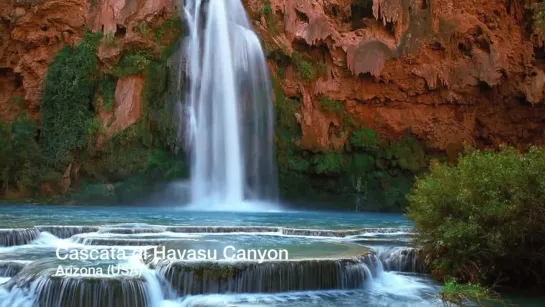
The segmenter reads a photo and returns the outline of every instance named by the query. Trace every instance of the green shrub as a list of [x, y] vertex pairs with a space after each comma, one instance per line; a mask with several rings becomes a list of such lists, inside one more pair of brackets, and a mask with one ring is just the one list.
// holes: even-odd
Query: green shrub
[[409, 197], [408, 216], [415, 221], [418, 234], [416, 242], [422, 245], [432, 264], [434, 274], [439, 277], [452, 276], [464, 281], [479, 282], [486, 284], [500, 282], [517, 285], [531, 284], [543, 286], [545, 270], [545, 192], [545, 150], [540, 148], [532, 148], [528, 153], [521, 155], [511, 148], [504, 148], [499, 152], [475, 151], [464, 154], [459, 160], [457, 166], [439, 163], [433, 166], [430, 174], [418, 179]]
[[95, 34], [87, 33], [82, 41], [76, 48], [66, 47], [58, 54], [48, 71], [41, 106], [41, 140], [44, 156], [48, 164], [61, 168], [69, 162], [69, 153], [74, 150], [84, 150], [88, 144], [88, 126], [93, 120], [92, 104], [96, 89], [96, 80], [95, 75], [99, 61], [96, 56], [96, 48], [102, 34]]
[[114, 75], [119, 78], [123, 78], [131, 75], [135, 75], [144, 73], [149, 66], [152, 60], [152, 56], [149, 54], [141, 51], [139, 52], [131, 53], [124, 55], [113, 70]]
[[303, 57], [300, 53], [294, 51], [292, 55], [292, 61], [294, 64], [297, 70], [300, 77], [305, 80], [313, 80], [315, 77], [315, 71], [312, 65], [312, 62]]
[[320, 106], [323, 111], [336, 114], [341, 115], [344, 113], [344, 108], [341, 102], [336, 100], [332, 100], [330, 97], [325, 96], [320, 98]]
[[107, 46], [113, 47], [117, 45], [115, 34], [112, 32], [108, 33], [104, 36], [104, 44]]
[[139, 23], [138, 23], [137, 27], [139, 32], [144, 36], [146, 37], [149, 36], [149, 27], [147, 22], [143, 21]]
[[342, 154], [334, 152], [326, 152], [328, 153], [318, 154], [313, 157], [314, 169], [317, 174], [330, 175], [337, 175], [343, 172], [344, 167], [343, 164], [343, 159]]
[[501, 302], [498, 296], [489, 289], [478, 284], [469, 283], [465, 284], [458, 283], [452, 279], [446, 282], [443, 288], [441, 295], [441, 299], [446, 303], [452, 303], [461, 306], [471, 304], [471, 302], [474, 302], [481, 306], [486, 302], [491, 303], [489, 302], [496, 301]]
[[275, 130], [277, 151], [277, 158], [278, 164], [281, 169], [290, 169], [303, 170], [307, 167], [303, 165], [299, 165], [299, 150], [296, 143], [302, 134], [301, 128], [296, 116], [300, 109], [301, 103], [295, 99], [286, 99], [281, 89], [276, 80], [273, 80], [273, 85], [275, 92], [276, 103], [275, 104], [276, 126]]
[[99, 90], [101, 95], [103, 99], [105, 109], [109, 111], [112, 111], [115, 104], [115, 91], [117, 83], [117, 79], [114, 77], [110, 75], [106, 75], [100, 82]]
[[155, 41], [161, 45], [161, 53], [163, 57], [168, 57], [172, 55], [176, 50], [180, 39], [184, 33], [184, 28], [182, 20], [179, 16], [175, 16], [166, 20], [154, 30], [154, 37]]
[[533, 9], [533, 19], [535, 32], [541, 36], [541, 37], [545, 36], [545, 2], [541, 1], [542, 2], [535, 3], [530, 6], [531, 9]]
[[272, 6], [270, 1], [267, 1], [262, 8], [260, 12], [260, 15], [265, 17], [265, 18], [267, 25], [268, 30], [270, 31], [272, 35], [277, 35], [278, 33], [278, 29], [277, 24]]
[[351, 147], [357, 150], [375, 150], [377, 147], [377, 136], [376, 132], [372, 129], [368, 128], [361, 128], [353, 132], [350, 138], [350, 143]]
[[176, 16], [173, 17], [166, 20], [154, 30], [154, 37], [156, 42], [158, 42], [162, 41], [164, 37], [174, 32], [175, 35], [180, 35], [183, 29], [183, 23], [180, 17], [176, 15]]
[[26, 113], [23, 113], [8, 125], [0, 120], [0, 192], [8, 190], [12, 186], [18, 189], [22, 187], [26, 188], [32, 194], [36, 192], [41, 182], [46, 181], [53, 181], [59, 178], [55, 176], [49, 176], [53, 173], [43, 167], [41, 154], [39, 146], [36, 140], [37, 132], [37, 126], [35, 122], [27, 117]]
[[401, 140], [393, 143], [383, 150], [382, 156], [389, 161], [391, 167], [395, 167], [415, 173], [421, 171], [427, 167], [428, 163], [426, 156], [425, 150], [421, 143], [417, 139], [410, 134]]

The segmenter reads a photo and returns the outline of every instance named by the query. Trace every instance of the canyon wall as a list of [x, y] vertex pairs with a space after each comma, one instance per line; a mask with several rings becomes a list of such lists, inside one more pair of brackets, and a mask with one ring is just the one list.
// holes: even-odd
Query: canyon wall
[[[296, 113], [298, 132], [289, 139], [296, 142], [299, 150], [287, 152], [287, 163], [281, 166], [286, 178], [292, 178], [294, 173], [320, 176], [328, 182], [313, 183], [310, 188], [315, 194], [327, 189], [334, 194], [360, 194], [369, 203], [369, 196], [380, 203], [394, 202], [399, 207], [410, 184], [406, 179], [425, 170], [433, 159], [454, 161], [464, 147], [495, 148], [503, 144], [513, 145], [522, 150], [531, 144], [543, 145], [545, 141], [545, 108], [543, 104], [543, 88], [545, 81], [542, 62], [543, 52], [542, 39], [534, 29], [530, 5], [536, 1], [478, 0], [467, 1], [433, 0], [362, 0], [300, 1], [278, 0], [265, 1], [247, 0], [247, 7], [264, 42], [279, 95], [287, 98], [283, 103], [296, 103], [290, 109]], [[345, 171], [323, 171], [323, 157], [331, 169], [337, 164]], [[355, 177], [371, 185], [363, 193]], [[370, 140], [378, 148], [371, 150], [361, 143]], [[310, 166], [292, 161], [310, 158]], [[330, 187], [334, 180], [340, 180], [343, 187]], [[378, 190], [387, 191], [379, 195], [369, 195]]]
[[[522, 150], [531, 144], [543, 145], [545, 141], [545, 107], [543, 103], [544, 72], [542, 39], [534, 30], [530, 6], [534, 1], [492, 0], [244, 0], [247, 10], [262, 40], [272, 73], [277, 117], [277, 146], [282, 194], [290, 199], [301, 198], [341, 199], [338, 206], [349, 208], [360, 205], [387, 210], [400, 210], [415, 174], [425, 172], [432, 159], [454, 161], [464, 147], [495, 148], [503, 144], [515, 145]], [[39, 182], [39, 194], [60, 194], [69, 190], [78, 190], [80, 176], [101, 187], [101, 191], [110, 192], [116, 183], [129, 178], [154, 157], [157, 150], [171, 149], [172, 127], [161, 127], [163, 113], [173, 113], [166, 105], [172, 78], [167, 70], [174, 66], [171, 55], [181, 28], [176, 21], [179, 4], [171, 0], [0, 0], [0, 118], [10, 124], [23, 112], [37, 122], [36, 139], [44, 152], [66, 149], [71, 155], [63, 160], [48, 158], [59, 182], [56, 189], [45, 179]], [[89, 80], [95, 80], [82, 111], [90, 113], [82, 118], [97, 127], [89, 140], [67, 144], [50, 136], [64, 130], [50, 123], [62, 118], [44, 116], [44, 110], [71, 109], [70, 95], [55, 88], [54, 84], [74, 85], [79, 76], [77, 72], [56, 75], [47, 71], [64, 71], [78, 62], [68, 61], [55, 70], [65, 46], [79, 46], [90, 45], [98, 60]], [[15, 183], [22, 175], [14, 174], [3, 190], [17, 191], [28, 190]], [[91, 32], [103, 32], [95, 46], [84, 38]], [[120, 152], [116, 148], [125, 146], [128, 133], [131, 150]], [[69, 102], [52, 106], [60, 97]], [[15, 192], [15, 198], [30, 195]]]

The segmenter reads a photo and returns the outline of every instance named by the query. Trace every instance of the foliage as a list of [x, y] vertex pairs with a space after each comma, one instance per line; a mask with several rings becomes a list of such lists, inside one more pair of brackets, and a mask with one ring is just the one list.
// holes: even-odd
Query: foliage
[[41, 182], [48, 181], [54, 181], [58, 179], [56, 175], [42, 167], [42, 159], [39, 146], [36, 139], [37, 133], [37, 126], [35, 122], [27, 117], [26, 113], [23, 113], [9, 125], [0, 120], [0, 190], [5, 192], [9, 190], [11, 186], [18, 190], [22, 189], [27, 190], [32, 194], [37, 191]]
[[278, 74], [277, 72], [278, 77], [282, 80], [285, 80], [286, 76], [286, 72], [284, 67], [279, 67], [278, 70]]
[[536, 3], [535, 3], [530, 6], [533, 10], [533, 19], [534, 23], [535, 31], [541, 37], [545, 37], [545, 2], [541, 1]]
[[101, 79], [99, 87], [99, 92], [103, 99], [105, 109], [109, 111], [112, 111], [115, 104], [115, 92], [117, 81], [115, 77], [110, 75], [106, 75], [105, 77]]
[[409, 135], [401, 140], [392, 144], [385, 149], [381, 156], [384, 160], [385, 158], [391, 166], [416, 173], [426, 168], [428, 164], [425, 151], [421, 143], [411, 135]]
[[167, 35], [180, 35], [183, 29], [183, 25], [182, 21], [179, 16], [175, 16], [166, 20], [158, 27], [154, 30], [154, 37], [157, 42], [161, 42]]
[[166, 20], [154, 30], [154, 37], [155, 41], [161, 45], [161, 52], [163, 57], [168, 57], [172, 55], [177, 49], [178, 43], [184, 32], [184, 28], [182, 20], [179, 16], [175, 16]]
[[137, 28], [140, 33], [144, 36], [146, 37], [149, 36], [149, 27], [147, 22], [143, 21], [143, 22], [138, 23]]
[[414, 220], [419, 234], [415, 240], [421, 244], [433, 263], [433, 272], [437, 277], [453, 276], [463, 281], [479, 282], [484, 284], [501, 283], [517, 285], [531, 284], [543, 286], [545, 267], [545, 179], [545, 149], [533, 148], [526, 154], [519, 154], [514, 148], [502, 148], [500, 152], [480, 151], [472, 151], [461, 156], [456, 166], [440, 163], [435, 164], [431, 169], [431, 173], [419, 179], [409, 197], [408, 216]]
[[124, 55], [121, 59], [117, 65], [113, 70], [114, 75], [119, 78], [123, 78], [131, 75], [135, 75], [139, 74], [144, 73], [150, 64], [152, 60], [152, 56], [148, 53], [141, 51], [130, 53]]
[[176, 148], [178, 130], [176, 113], [174, 111], [174, 104], [176, 101], [178, 87], [177, 80], [174, 76], [174, 72], [166, 65], [166, 61], [153, 61], [146, 74], [146, 86], [144, 95], [148, 106], [147, 115], [150, 125], [150, 131], [155, 136], [157, 141], [163, 146], [172, 150]]
[[414, 174], [426, 168], [428, 159], [422, 146], [414, 137], [409, 136], [388, 144], [384, 142], [380, 143], [376, 131], [368, 128], [358, 127], [354, 118], [345, 112], [341, 103], [325, 97], [320, 102], [322, 108], [339, 114], [347, 130], [353, 131], [349, 138], [350, 150], [343, 152], [313, 152], [300, 148], [299, 142], [302, 132], [297, 116], [300, 111], [301, 104], [298, 97], [286, 98], [278, 82], [273, 75], [273, 87], [275, 96], [277, 161], [279, 168], [279, 185], [281, 195], [292, 200], [301, 199], [323, 201], [328, 199], [342, 206], [349, 206], [352, 210], [355, 198], [361, 196], [354, 185], [354, 180], [360, 180], [366, 188], [364, 210], [402, 211], [407, 204], [406, 195], [410, 190], [414, 181]]
[[445, 304], [453, 303], [459, 306], [470, 303], [471, 302], [475, 302], [481, 306], [485, 306], [482, 304], [485, 302], [497, 301], [501, 301], [498, 296], [489, 289], [479, 284], [470, 283], [464, 284], [456, 282], [454, 279], [449, 279], [451, 280], [446, 281], [441, 294], [441, 298]]
[[104, 36], [104, 43], [107, 47], [108, 46], [112, 47], [117, 45], [115, 34], [116, 33], [110, 32]]
[[320, 106], [323, 111], [336, 114], [341, 115], [344, 113], [344, 108], [341, 102], [336, 100], [333, 100], [329, 97], [325, 96], [320, 98]]
[[350, 144], [353, 149], [359, 150], [372, 151], [377, 148], [377, 136], [376, 132], [372, 129], [368, 128], [360, 128], [354, 131], [349, 140]]
[[48, 164], [61, 168], [69, 162], [69, 153], [74, 150], [82, 150], [86, 148], [89, 142], [88, 126], [93, 120], [92, 102], [96, 88], [95, 74], [98, 66], [98, 60], [96, 56], [96, 47], [103, 34], [96, 34], [86, 33], [82, 42], [76, 48], [65, 47], [56, 57], [48, 71], [41, 106], [41, 140], [44, 156]]
[[[136, 74], [145, 76], [143, 116], [138, 122], [108, 138], [104, 144], [94, 152], [89, 152], [82, 167], [82, 176], [87, 179], [84, 186], [69, 198], [81, 203], [133, 203], [144, 198], [154, 192], [156, 186], [163, 181], [187, 177], [188, 173], [184, 159], [172, 153], [176, 144], [177, 128], [174, 107], [179, 89], [174, 72], [168, 66], [168, 50], [174, 49], [165, 45], [161, 56], [157, 57], [145, 51], [136, 50], [124, 55], [112, 72], [113, 76], [107, 75], [101, 82], [101, 95], [106, 96], [104, 92], [115, 93], [115, 79]], [[155, 37], [159, 44], [165, 43], [176, 44], [178, 38], [169, 31], [171, 27], [179, 26], [179, 20], [172, 18], [155, 30]]]
[[260, 11], [260, 16], [264, 16], [268, 30], [270, 31], [272, 35], [278, 35], [278, 27], [273, 8], [271, 3], [270, 0], [267, 0], [266, 2]]
[[332, 152], [328, 152], [326, 153], [320, 154], [313, 156], [314, 169], [317, 174], [324, 174], [329, 175], [340, 174], [344, 168], [342, 155], [340, 153]]
[[314, 79], [316, 74], [311, 61], [305, 58], [299, 53], [295, 51], [294, 51], [292, 55], [292, 61], [296, 68], [298, 72], [299, 76], [305, 80], [309, 80], [309, 81]]

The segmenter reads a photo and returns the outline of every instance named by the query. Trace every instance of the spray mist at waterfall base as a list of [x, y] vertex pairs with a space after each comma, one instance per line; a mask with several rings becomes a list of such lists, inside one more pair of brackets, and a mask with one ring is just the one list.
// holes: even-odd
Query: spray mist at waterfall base
[[212, 211], [223, 212], [284, 212], [287, 210], [278, 202], [250, 199], [235, 201], [230, 202], [214, 195], [208, 197], [204, 197], [194, 200], [191, 196], [191, 182], [187, 181], [176, 181], [168, 184], [165, 189], [153, 197], [154, 202], [168, 205], [182, 211], [197, 211], [208, 212]]

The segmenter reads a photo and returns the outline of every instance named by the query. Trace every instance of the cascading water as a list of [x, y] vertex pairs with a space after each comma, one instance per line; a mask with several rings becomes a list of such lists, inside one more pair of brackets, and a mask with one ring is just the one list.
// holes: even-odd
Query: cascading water
[[274, 129], [272, 95], [268, 69], [259, 39], [253, 30], [240, 0], [188, 0], [185, 5], [184, 16], [190, 31], [184, 43], [183, 58], [187, 61], [181, 67], [188, 79], [188, 85], [186, 101], [189, 127], [187, 127], [188, 139], [192, 152], [191, 194], [193, 203], [198, 205], [200, 209], [239, 210], [245, 200], [270, 200], [275, 198], [277, 189], [273, 137]]

